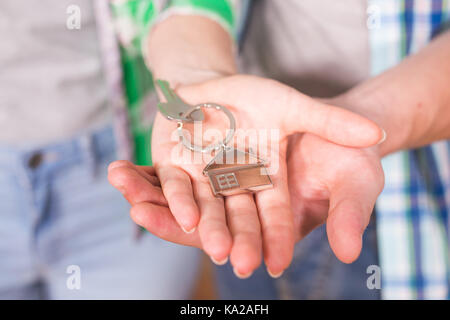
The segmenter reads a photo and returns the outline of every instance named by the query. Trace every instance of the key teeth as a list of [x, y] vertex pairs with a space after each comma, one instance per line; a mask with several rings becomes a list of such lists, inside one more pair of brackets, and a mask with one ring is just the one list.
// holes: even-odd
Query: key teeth
[[[186, 122], [203, 121], [204, 119], [204, 113], [200, 110], [193, 111], [189, 116], [185, 117], [181, 117], [181, 112], [186, 112], [193, 107], [186, 103], [170, 88], [170, 84], [168, 81], [160, 79], [156, 79], [155, 82], [159, 87], [167, 102], [158, 102], [157, 106], [160, 112], [169, 120]], [[176, 113], [174, 112], [168, 112], [174, 104], [178, 104], [178, 108], [175, 108]]]
[[160, 102], [158, 104], [157, 102], [157, 107], [160, 113], [169, 120], [186, 122], [190, 123], [196, 121], [203, 121], [204, 119], [204, 115], [202, 111], [198, 110], [192, 113], [192, 115], [185, 118], [182, 118], [178, 115], [173, 115], [167, 112], [166, 108], [167, 104], [168, 103]]
[[159, 102], [158, 104], [157, 102], [157, 107], [160, 113], [166, 117], [167, 118], [169, 118], [169, 116], [165, 108], [166, 103]]

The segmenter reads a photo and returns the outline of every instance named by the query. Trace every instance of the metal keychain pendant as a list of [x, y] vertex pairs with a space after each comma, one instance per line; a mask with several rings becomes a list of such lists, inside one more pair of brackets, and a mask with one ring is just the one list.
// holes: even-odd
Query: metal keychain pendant
[[[225, 147], [219, 151], [208, 165], [204, 168], [203, 172], [209, 179], [212, 190], [216, 196], [220, 195], [225, 196], [249, 192], [254, 192], [270, 188], [272, 187], [272, 182], [263, 162], [253, 154], [229, 147]], [[245, 157], [245, 163], [227, 164], [224, 159], [230, 159], [230, 153], [232, 158], [238, 159], [239, 157]], [[256, 162], [250, 160], [254, 157]]]
[[224, 140], [220, 142], [205, 147], [201, 147], [192, 143], [184, 134], [183, 125], [183, 121], [179, 121], [178, 130], [179, 136], [183, 145], [192, 151], [206, 153], [215, 152], [214, 158], [209, 162], [203, 170], [203, 174], [208, 177], [212, 191], [215, 196], [226, 196], [249, 192], [254, 192], [273, 187], [272, 181], [266, 170], [265, 162], [252, 153], [236, 149], [226, 145], [231, 141], [235, 131], [235, 120], [232, 114], [226, 107], [212, 103], [205, 103], [194, 106], [182, 114], [182, 118], [190, 118], [193, 113], [199, 111], [203, 108], [211, 108], [225, 113], [229, 120], [230, 124], [230, 128]]

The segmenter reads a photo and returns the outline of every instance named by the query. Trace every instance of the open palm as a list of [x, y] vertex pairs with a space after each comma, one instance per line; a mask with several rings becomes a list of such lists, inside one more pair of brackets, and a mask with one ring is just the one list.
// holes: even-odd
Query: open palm
[[[158, 115], [153, 128], [152, 154], [156, 172], [152, 168], [134, 167], [123, 163], [113, 164], [110, 171], [110, 180], [127, 198], [133, 205], [131, 215], [135, 221], [157, 235], [167, 240], [200, 247], [217, 263], [223, 263], [229, 255], [236, 273], [244, 278], [260, 265], [262, 251], [269, 272], [275, 276], [281, 273], [290, 263], [296, 238], [295, 221], [291, 209], [286, 159], [289, 135], [299, 132], [311, 132], [333, 142], [350, 146], [369, 146], [375, 144], [382, 136], [380, 129], [370, 121], [342, 109], [330, 106], [314, 100], [276, 81], [248, 76], [239, 75], [210, 81], [198, 85], [180, 88], [177, 93], [188, 103], [214, 102], [228, 107], [236, 119], [237, 127], [243, 129], [279, 129], [279, 138], [276, 157], [267, 160], [277, 162], [278, 169], [271, 177], [275, 188], [261, 191], [255, 194], [243, 194], [219, 198], [213, 196], [208, 181], [202, 174], [204, 165], [183, 161], [174, 156], [173, 149], [180, 145], [171, 138], [177, 125]], [[228, 123], [217, 115], [207, 113], [204, 124], [213, 123], [215, 128], [226, 129]], [[159, 182], [155, 182], [155, 174], [159, 177]]]
[[357, 258], [361, 250], [363, 232], [368, 224], [376, 200], [384, 185], [384, 176], [379, 157], [376, 147], [362, 149], [352, 148], [337, 145], [311, 134], [296, 134], [290, 137], [288, 161], [289, 187], [294, 217], [297, 241], [301, 239], [318, 226], [327, 223], [327, 232], [330, 245], [337, 257], [343, 262], [350, 263]]

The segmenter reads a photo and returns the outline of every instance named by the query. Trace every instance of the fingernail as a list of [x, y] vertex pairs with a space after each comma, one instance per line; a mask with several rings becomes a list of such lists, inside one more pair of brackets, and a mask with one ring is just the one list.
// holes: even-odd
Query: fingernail
[[246, 274], [242, 274], [238, 272], [234, 267], [233, 270], [233, 271], [236, 276], [240, 279], [245, 279], [249, 278], [252, 274], [254, 272], [250, 271], [250, 272]]
[[123, 185], [122, 184], [121, 184], [114, 185], [115, 188], [124, 195], [126, 194], [126, 191]]
[[220, 261], [215, 260], [212, 256], [210, 257], [213, 263], [220, 266], [226, 264], [228, 260], [228, 257], [227, 257], [224, 259]]
[[387, 136], [387, 134], [385, 130], [384, 129], [380, 129], [382, 130], [382, 135], [383, 133], [382, 137], [377, 144], [378, 144], [378, 145], [382, 143], [386, 140]]
[[118, 162], [116, 161], [112, 161], [114, 162], [111, 162], [108, 166], [107, 170], [110, 171], [115, 168], [118, 167]]
[[126, 165], [128, 161], [121, 160], [117, 160], [112, 162], [108, 165], [108, 171], [109, 171], [116, 168], [121, 167]]
[[122, 180], [116, 181], [119, 179], [116, 179], [111, 181], [111, 185], [122, 193], [126, 193], [125, 192], [124, 183], [123, 185]]
[[284, 271], [282, 271], [276, 274], [271, 272], [268, 268], [267, 270], [268, 274], [273, 278], [278, 278], [282, 276], [280, 275], [282, 275]]
[[183, 227], [181, 227], [184, 232], [188, 234], [189, 234], [193, 233], [196, 229], [196, 227], [191, 228], [193, 229], [187, 230]]

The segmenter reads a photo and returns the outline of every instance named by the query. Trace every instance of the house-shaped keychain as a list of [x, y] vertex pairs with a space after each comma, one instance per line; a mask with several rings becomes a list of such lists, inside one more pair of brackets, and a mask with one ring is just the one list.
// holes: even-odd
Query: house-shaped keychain
[[270, 177], [267, 172], [264, 162], [255, 155], [251, 153], [238, 150], [230, 147], [227, 147], [220, 150], [217, 154], [204, 169], [203, 174], [208, 176], [212, 190], [215, 196], [221, 195], [226, 196], [242, 193], [258, 191], [272, 187], [272, 183]]

